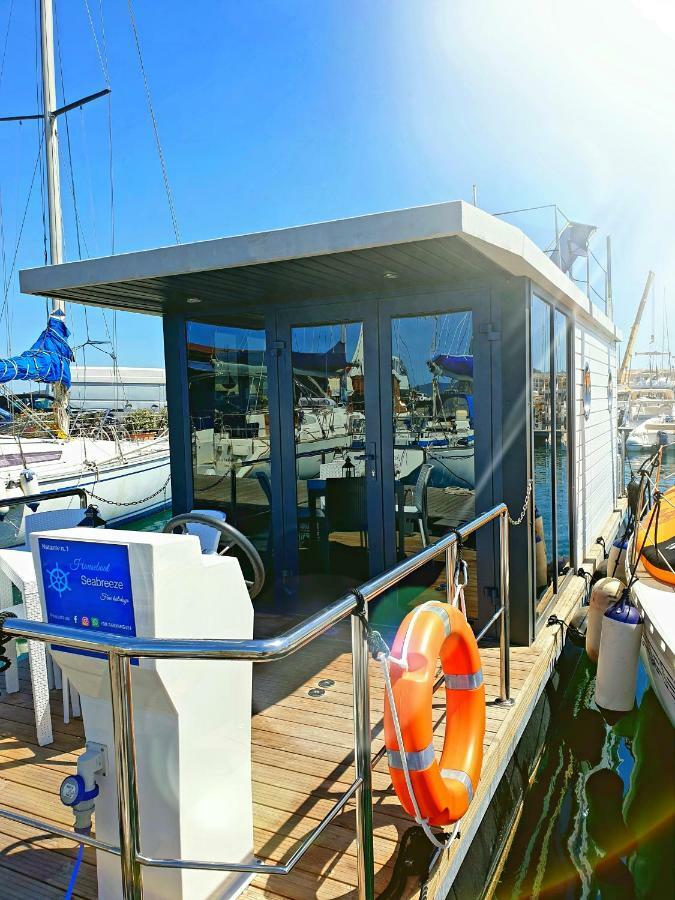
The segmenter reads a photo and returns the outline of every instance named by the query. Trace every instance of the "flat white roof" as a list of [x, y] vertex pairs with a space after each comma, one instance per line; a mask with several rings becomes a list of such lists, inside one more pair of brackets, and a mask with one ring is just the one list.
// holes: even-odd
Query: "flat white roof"
[[189, 298], [201, 300], [200, 313], [214, 313], [236, 303], [260, 307], [271, 300], [349, 296], [357, 291], [384, 294], [397, 290], [503, 274], [526, 277], [584, 319], [592, 320], [597, 329], [619, 340], [622, 336], [611, 321], [520, 229], [461, 200], [439, 204], [180, 245], [20, 271], [20, 286], [23, 293], [63, 298], [70, 301], [159, 314], [185, 307]]

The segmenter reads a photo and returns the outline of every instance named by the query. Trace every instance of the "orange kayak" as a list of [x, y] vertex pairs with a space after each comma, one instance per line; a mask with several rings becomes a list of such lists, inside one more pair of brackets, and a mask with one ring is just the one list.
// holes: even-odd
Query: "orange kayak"
[[641, 559], [648, 572], [659, 581], [675, 585], [675, 486], [666, 491], [660, 501], [660, 509], [655, 512], [651, 510], [645, 515], [639, 526], [637, 534], [637, 547], [641, 549]]

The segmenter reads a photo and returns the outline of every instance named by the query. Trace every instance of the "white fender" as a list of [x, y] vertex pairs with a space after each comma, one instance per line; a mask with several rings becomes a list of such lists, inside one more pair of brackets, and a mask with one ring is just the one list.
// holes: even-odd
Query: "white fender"
[[39, 480], [37, 474], [33, 471], [29, 469], [23, 469], [20, 474], [19, 481], [22, 492], [25, 496], [34, 496], [40, 492]]
[[606, 577], [599, 580], [593, 588], [590, 601], [588, 614], [585, 646], [588, 657], [594, 662], [598, 661], [604, 614], [611, 604], [615, 603], [620, 597], [625, 586], [619, 579]]
[[[0, 503], [5, 498], [16, 495], [16, 490], [10, 488], [4, 479], [0, 479]], [[4, 517], [9, 511], [10, 507], [5, 505], [0, 505], [0, 517]]]
[[622, 602], [609, 607], [603, 619], [595, 692], [595, 702], [599, 707], [616, 712], [627, 712], [634, 708], [638, 663], [643, 627], [643, 622], [636, 608], [627, 602]]
[[628, 544], [628, 538], [621, 539], [617, 537], [614, 541], [610, 550], [607, 562], [607, 575], [613, 577], [623, 572]]
[[546, 588], [548, 581], [548, 559], [545, 538], [543, 518], [539, 510], [535, 506], [535, 558], [536, 586], [538, 591]]
[[537, 589], [540, 590], [546, 587], [548, 583], [548, 564], [545, 540], [537, 535], [535, 538], [535, 555], [536, 583]]

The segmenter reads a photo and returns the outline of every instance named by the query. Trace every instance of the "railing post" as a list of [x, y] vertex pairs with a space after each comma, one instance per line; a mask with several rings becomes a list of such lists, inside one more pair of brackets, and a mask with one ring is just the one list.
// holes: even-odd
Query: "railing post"
[[508, 512], [504, 511], [500, 516], [500, 604], [502, 608], [500, 630], [500, 703], [509, 705], [513, 702], [510, 696], [510, 594], [509, 527]]
[[139, 823], [133, 714], [130, 659], [110, 650], [108, 654], [111, 685], [111, 698], [115, 755], [121, 860], [122, 900], [141, 900], [143, 895], [141, 866], [137, 858], [139, 843]]
[[371, 745], [371, 734], [369, 692], [369, 655], [367, 639], [367, 605], [363, 602], [358, 612], [353, 614], [351, 623], [352, 637], [353, 714], [354, 718], [355, 766], [356, 778], [362, 781], [356, 792], [356, 822], [357, 856], [358, 895], [359, 900], [374, 900], [374, 864], [372, 810]]

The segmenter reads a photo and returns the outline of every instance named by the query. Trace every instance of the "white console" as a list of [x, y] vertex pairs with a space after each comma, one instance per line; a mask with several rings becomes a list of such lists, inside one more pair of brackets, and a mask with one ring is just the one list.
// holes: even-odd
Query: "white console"
[[[243, 661], [145, 660], [131, 665], [138, 778], [141, 850], [146, 856], [241, 863], [253, 861], [251, 774], [251, 663]], [[253, 610], [238, 562], [234, 558], [202, 554], [197, 536], [78, 528], [32, 534], [31, 541], [44, 617], [50, 623], [89, 629], [93, 632], [164, 638], [252, 638]], [[118, 846], [119, 834], [110, 688], [107, 660], [91, 654], [55, 647], [50, 651], [80, 694], [86, 739], [106, 747], [106, 774], [96, 777], [100, 792], [95, 801], [95, 830], [97, 838]], [[236, 897], [251, 879], [243, 874], [143, 867], [144, 896], [150, 900], [200, 900]], [[117, 900], [122, 896], [119, 858], [97, 851], [98, 888], [100, 900]]]

